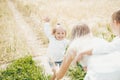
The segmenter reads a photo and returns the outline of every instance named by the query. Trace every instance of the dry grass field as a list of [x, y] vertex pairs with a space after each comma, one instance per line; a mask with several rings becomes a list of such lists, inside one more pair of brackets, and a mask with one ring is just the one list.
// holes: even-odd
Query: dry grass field
[[6, 63], [7, 62], [12, 61], [18, 58], [23, 56], [24, 55], [28, 54], [30, 50], [29, 50], [27, 45], [26, 44], [25, 40], [22, 35], [21, 36], [18, 30], [17, 30], [15, 26], [16, 26], [15, 22], [13, 18], [13, 16], [8, 6], [7, 7], [7, 3], [6, 0], [0, 0], [0, 64]]
[[[85, 23], [89, 25], [95, 35], [100, 36], [104, 34], [106, 39], [110, 38], [112, 33], [106, 28], [107, 25], [108, 27], [111, 20], [111, 14], [115, 11], [119, 9], [120, 9], [120, 4], [119, 6], [120, 0], [10, 0], [14, 3], [18, 10], [22, 15], [26, 22], [28, 23], [30, 27], [36, 34], [38, 38], [38, 40], [42, 40], [43, 41], [43, 45], [46, 45], [48, 42], [44, 34], [43, 29], [43, 18], [46, 18], [44, 17], [49, 16], [51, 20], [51, 25], [54, 27], [56, 23], [60, 22], [63, 26], [65, 26], [68, 32], [68, 39], [70, 36], [70, 31], [73, 26], [73, 25], [83, 22], [81, 23]], [[16, 25], [12, 14], [10, 9], [7, 4], [7, 0], [0, 0], [0, 64], [10, 61], [27, 54], [31, 52], [28, 47], [25, 40], [21, 34], [20, 34], [18, 29], [16, 29]]]
[[[120, 0], [35, 0], [37, 1], [31, 0], [14, 0], [14, 2], [16, 5], [18, 9], [23, 15], [28, 23], [35, 29], [38, 33], [39, 34], [41, 34], [41, 29], [38, 28], [42, 27], [43, 22], [43, 18], [46, 18], [44, 17], [49, 16], [51, 20], [51, 25], [54, 27], [56, 23], [60, 23], [65, 27], [67, 28], [68, 32], [68, 37], [70, 37], [70, 31], [73, 26], [74, 25], [80, 23], [85, 23], [89, 25], [89, 27], [93, 29], [93, 33], [96, 35], [100, 34], [96, 32], [104, 33], [108, 33], [106, 26], [110, 23], [111, 19], [111, 14], [115, 11], [119, 9], [120, 9], [120, 4], [119, 6]], [[38, 26], [37, 28], [34, 26]], [[44, 39], [43, 41], [45, 41]], [[102, 32], [101, 31], [102, 29]], [[111, 36], [111, 33], [110, 34]]]

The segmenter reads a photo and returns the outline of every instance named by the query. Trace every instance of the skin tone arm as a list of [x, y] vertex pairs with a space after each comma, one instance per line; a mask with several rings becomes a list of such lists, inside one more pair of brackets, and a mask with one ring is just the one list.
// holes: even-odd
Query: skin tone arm
[[[62, 64], [59, 70], [56, 74], [56, 79], [58, 80], [62, 78], [65, 74], [69, 67], [71, 63], [75, 57], [76, 56], [76, 52], [72, 50], [72, 51], [68, 51], [67, 55], [68, 53], [68, 55], [65, 56], [63, 60]], [[70, 53], [72, 52], [72, 54]]]
[[92, 49], [87, 51], [86, 51], [79, 54], [76, 58], [76, 62], [79, 62], [82, 58], [82, 56], [87, 55], [92, 55]]
[[56, 70], [54, 69], [52, 69], [53, 73], [53, 75], [50, 80], [55, 80], [56, 76]]
[[[78, 61], [79, 63], [80, 61], [83, 57], [85, 55], [92, 55], [92, 49], [84, 52], [83, 52], [76, 56], [74, 61], [73, 62], [74, 65], [76, 65]], [[86, 73], [87, 70], [87, 66], [84, 66], [83, 69]]]
[[50, 19], [47, 17], [43, 19], [45, 22], [50, 22]]
[[[57, 75], [53, 75], [57, 77], [55, 78], [58, 79], [58, 80], [62, 78], [63, 78], [63, 77], [68, 69], [71, 63], [74, 59], [76, 57], [76, 62], [77, 61], [80, 61], [81, 60], [83, 55], [87, 55], [92, 55], [92, 49], [81, 53], [82, 55], [78, 55], [77, 58], [76, 56], [76, 52], [72, 50], [72, 51], [68, 51], [67, 55], [68, 54], [70, 54], [72, 55], [69, 55], [65, 56], [61, 66], [59, 70], [56, 74]], [[70, 53], [72, 52], [72, 54]]]

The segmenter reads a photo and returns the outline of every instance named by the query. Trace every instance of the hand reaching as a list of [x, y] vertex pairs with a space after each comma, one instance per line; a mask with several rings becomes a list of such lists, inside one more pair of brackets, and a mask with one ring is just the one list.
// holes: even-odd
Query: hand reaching
[[87, 67], [85, 67], [87, 66], [83, 67], [83, 69], [86, 73], [87, 71]]
[[46, 22], [49, 22], [51, 20], [49, 19], [51, 18], [48, 17], [44, 18], [45, 23]]
[[52, 69], [53, 73], [53, 74], [50, 80], [55, 80], [56, 76], [56, 68], [54, 68]]

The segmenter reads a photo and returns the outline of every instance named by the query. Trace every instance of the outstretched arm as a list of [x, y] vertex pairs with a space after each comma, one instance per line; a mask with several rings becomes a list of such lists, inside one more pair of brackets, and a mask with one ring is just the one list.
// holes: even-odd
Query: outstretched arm
[[76, 56], [76, 52], [74, 51], [68, 51], [66, 56], [64, 57], [63, 61], [59, 70], [56, 74], [56, 79], [58, 79], [58, 80], [62, 78], [65, 74], [69, 67], [71, 63], [75, 57]]
[[[87, 51], [81, 53], [81, 55], [78, 55], [77, 54], [74, 50], [71, 51], [71, 50], [67, 52], [67, 55], [65, 56], [61, 66], [59, 70], [56, 74], [56, 77], [58, 80], [62, 78], [65, 74], [69, 67], [71, 63], [75, 58], [75, 56], [78, 62], [79, 61], [82, 59], [83, 55], [92, 55], [92, 49]], [[77, 55], [77, 58], [76, 56]]]
[[45, 24], [44, 22], [44, 31], [47, 37], [50, 38], [52, 35], [51, 27], [49, 21], [50, 23], [50, 20], [47, 16], [44, 20]]

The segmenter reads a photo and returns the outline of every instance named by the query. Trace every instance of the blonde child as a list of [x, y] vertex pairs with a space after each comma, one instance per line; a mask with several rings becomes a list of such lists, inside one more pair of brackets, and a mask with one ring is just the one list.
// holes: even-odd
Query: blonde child
[[57, 65], [60, 66], [64, 56], [65, 52], [66, 49], [69, 43], [69, 40], [66, 39], [66, 30], [59, 24], [57, 24], [55, 28], [51, 30], [51, 27], [49, 21], [50, 23], [50, 19], [49, 18], [45, 18], [44, 20], [45, 22], [44, 27], [44, 31], [49, 40], [49, 43], [47, 51], [47, 55], [49, 58], [50, 65], [53, 66], [54, 62], [56, 66]]

